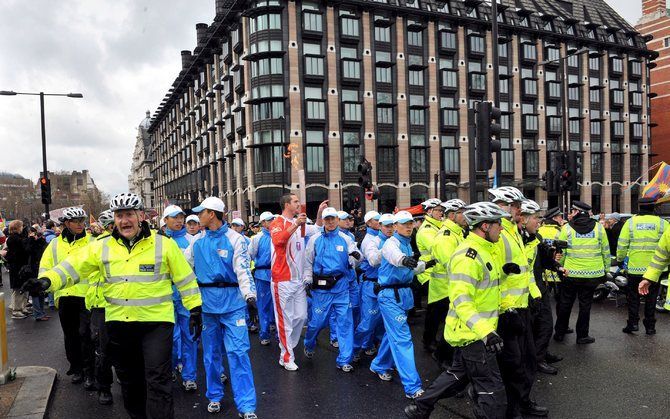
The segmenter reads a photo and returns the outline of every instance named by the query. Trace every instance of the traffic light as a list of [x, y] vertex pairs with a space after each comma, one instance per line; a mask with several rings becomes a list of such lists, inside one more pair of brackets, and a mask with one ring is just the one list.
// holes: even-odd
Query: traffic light
[[579, 152], [572, 150], [567, 152], [566, 158], [566, 162], [567, 170], [571, 175], [570, 187], [569, 191], [574, 193], [578, 192], [578, 188], [579, 174], [580, 170], [577, 158]]
[[542, 182], [543, 180], [544, 184], [542, 187], [544, 191], [551, 192], [555, 192], [555, 174], [553, 171], [549, 170], [542, 176]]
[[39, 181], [40, 182], [41, 196], [41, 202], [46, 205], [51, 204], [52, 202], [51, 196], [51, 192], [50, 179], [49, 179], [45, 177], [41, 177]]
[[358, 184], [364, 189], [370, 189], [372, 186], [372, 176], [371, 178], [372, 170], [372, 166], [370, 162], [362, 158], [361, 162], [358, 166], [359, 175]]
[[[477, 171], [487, 171], [491, 169], [493, 165], [493, 158], [492, 154], [500, 151], [501, 145], [498, 137], [501, 131], [501, 127], [498, 122], [501, 115], [501, 110], [493, 106], [492, 102], [478, 102], [476, 110], [476, 135], [477, 157]], [[494, 135], [497, 139], [493, 139]]]

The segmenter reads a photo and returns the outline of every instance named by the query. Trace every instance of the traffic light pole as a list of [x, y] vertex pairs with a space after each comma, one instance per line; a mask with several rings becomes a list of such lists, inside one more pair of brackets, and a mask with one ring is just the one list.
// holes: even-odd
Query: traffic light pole
[[[492, 58], [494, 85], [494, 95], [493, 106], [499, 108], [500, 104], [499, 66], [498, 33], [498, 23], [497, 19], [498, 13], [498, 0], [494, 0], [491, 2], [492, 8], [492, 15], [491, 19], [492, 23], [492, 39], [493, 51]], [[501, 149], [496, 152], [496, 165], [495, 174], [497, 187], [502, 186], [500, 185], [501, 179], [501, 175], [502, 157], [501, 159], [502, 149]], [[497, 134], [495, 138], [499, 140], [500, 134]], [[486, 177], [487, 187], [488, 185], [488, 173]]]
[[[47, 164], [46, 144], [45, 123], [44, 98], [44, 93], [40, 92], [40, 102], [41, 124], [41, 137], [42, 149], [43, 171], [43, 175], [45, 179], [48, 179]], [[45, 220], [50, 219], [49, 208], [49, 204], [45, 202]]]

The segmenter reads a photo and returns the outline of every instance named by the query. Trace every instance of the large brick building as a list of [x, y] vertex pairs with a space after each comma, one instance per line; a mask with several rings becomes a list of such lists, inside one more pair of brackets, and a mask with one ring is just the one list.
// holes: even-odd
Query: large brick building
[[650, 104], [653, 110], [651, 117], [653, 131], [652, 162], [662, 161], [670, 162], [670, 123], [666, 120], [670, 114], [670, 14], [666, 4], [666, 0], [642, 0], [642, 15], [636, 26], [637, 30], [646, 37], [648, 48], [658, 53], [658, 57], [653, 64], [650, 64]]
[[[148, 130], [155, 159], [153, 169], [156, 202], [168, 200], [190, 207], [207, 195], [221, 196], [231, 208], [245, 211], [245, 201], [259, 209], [276, 209], [283, 188], [298, 191], [297, 169], [306, 170], [306, 189], [310, 210], [327, 197], [333, 206], [348, 208], [358, 205], [357, 166], [362, 155], [373, 164], [373, 180], [380, 190], [380, 200], [366, 203], [385, 211], [414, 204], [432, 195], [466, 198], [473, 182], [484, 199], [485, 172], [475, 183], [468, 178], [468, 110], [476, 101], [493, 99], [493, 47], [490, 4], [477, 0], [439, 2], [430, 0], [252, 1], [217, 0], [213, 24], [196, 24], [198, 42], [194, 51], [182, 51], [183, 67], [151, 121]], [[629, 211], [635, 207], [639, 186], [629, 187], [640, 176], [646, 176], [650, 141], [648, 93], [650, 54], [641, 35], [602, 0], [502, 0], [499, 16], [500, 87], [502, 116], [502, 184], [515, 185], [542, 204], [555, 204], [556, 197], [542, 190], [541, 176], [549, 168], [564, 133], [570, 148], [581, 153], [581, 189], [571, 197], [591, 203], [596, 211]], [[563, 93], [563, 73], [567, 73], [567, 95]], [[281, 158], [285, 147], [291, 151], [290, 159]], [[563, 115], [563, 101], [567, 101], [567, 115]]]

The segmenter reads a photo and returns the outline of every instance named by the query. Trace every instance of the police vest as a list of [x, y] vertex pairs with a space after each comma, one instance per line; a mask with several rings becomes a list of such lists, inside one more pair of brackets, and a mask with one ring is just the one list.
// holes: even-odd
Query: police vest
[[573, 278], [598, 278], [605, 275], [605, 269], [609, 269], [610, 254], [608, 241], [602, 225], [598, 222], [594, 229], [588, 233], [582, 234], [578, 233], [568, 224], [562, 229], [558, 239], [568, 241], [568, 247], [565, 251], [563, 261], [564, 268], [569, 271], [567, 276]]
[[654, 215], [637, 215], [626, 221], [621, 231], [617, 246], [617, 260], [621, 262], [628, 256], [627, 268], [628, 272], [634, 275], [642, 275], [646, 270], [660, 240], [666, 228], [666, 222], [659, 217]]
[[[91, 236], [87, 235], [71, 243], [67, 242], [62, 234], [51, 241], [45, 250], [40, 261], [39, 273], [41, 274], [54, 267], [66, 259], [70, 255], [88, 246], [91, 240]], [[59, 298], [70, 296], [81, 297], [85, 297], [87, 293], [89, 283], [88, 278], [82, 278], [76, 286], [55, 292], [54, 294], [56, 306], [58, 306]], [[62, 275], [66, 275], [64, 269], [68, 269], [69, 265], [65, 265], [58, 269]]]

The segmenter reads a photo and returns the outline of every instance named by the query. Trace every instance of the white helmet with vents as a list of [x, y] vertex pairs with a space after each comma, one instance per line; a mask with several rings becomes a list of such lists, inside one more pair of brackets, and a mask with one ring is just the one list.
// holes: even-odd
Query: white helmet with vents
[[541, 211], [541, 209], [539, 205], [534, 201], [529, 199], [525, 199], [521, 204], [521, 214], [528, 215], [532, 215], [537, 213]]
[[501, 201], [505, 203], [510, 204], [514, 202], [521, 202], [525, 200], [524, 195], [516, 187], [508, 186], [505, 186], [493, 189], [488, 189], [488, 191], [493, 197], [490, 202], [499, 202]]
[[434, 208], [440, 205], [441, 205], [441, 201], [439, 199], [435, 198], [431, 198], [421, 203], [423, 210], [426, 211], [430, 209]]
[[64, 210], [60, 218], [59, 216], [59, 221], [63, 222], [64, 221], [76, 219], [86, 218], [86, 212], [82, 208], [78, 207], [70, 207]]
[[510, 214], [503, 210], [496, 204], [489, 202], [476, 202], [478, 203], [471, 204], [465, 207], [463, 214], [470, 226], [473, 226], [483, 222], [499, 221], [502, 218], [510, 217]]
[[114, 223], [114, 216], [112, 211], [110, 210], [106, 210], [102, 212], [101, 212], [98, 218], [98, 222], [104, 227], [106, 227], [113, 223]]
[[452, 199], [441, 203], [441, 206], [444, 207], [446, 212], [451, 212], [460, 210], [467, 206], [467, 205], [463, 200], [457, 199]]
[[113, 197], [110, 203], [110, 210], [114, 212], [116, 211], [123, 210], [131, 209], [136, 210], [142, 210], [143, 206], [141, 198], [137, 195], [133, 193], [121, 193]]

